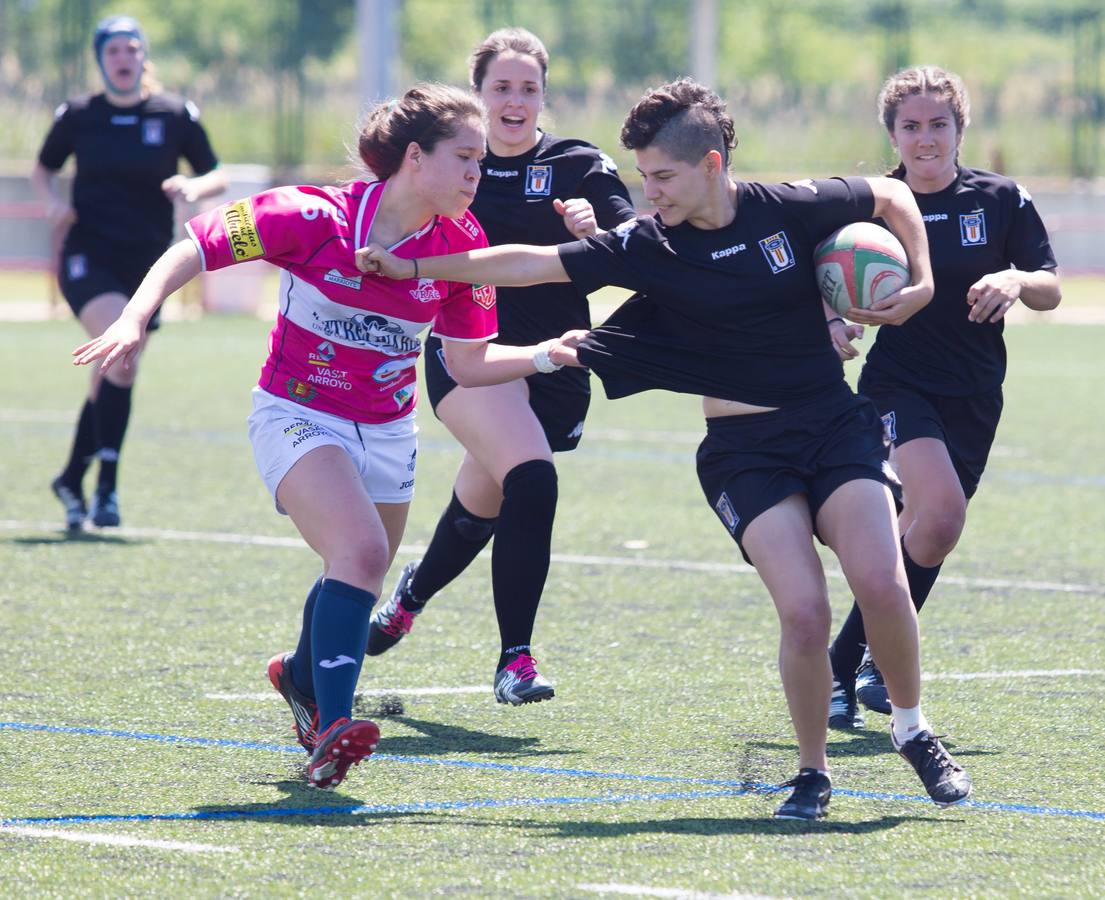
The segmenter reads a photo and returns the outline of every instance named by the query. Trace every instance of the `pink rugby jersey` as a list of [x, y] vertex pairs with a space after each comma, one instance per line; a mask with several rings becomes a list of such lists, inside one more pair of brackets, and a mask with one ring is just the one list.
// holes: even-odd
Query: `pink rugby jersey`
[[[260, 388], [312, 408], [360, 422], [377, 423], [397, 419], [412, 410], [416, 397], [416, 361], [423, 345], [418, 335], [432, 324], [432, 334], [444, 339], [473, 342], [491, 340], [497, 333], [494, 288], [425, 278], [397, 281], [358, 272], [353, 251], [366, 243], [385, 182], [355, 182], [342, 187], [279, 187], [211, 210], [190, 220], [186, 227], [207, 271], [262, 258], [281, 268], [279, 312], [259, 382]], [[467, 212], [462, 219], [434, 218], [424, 228], [389, 248], [402, 258], [413, 258], [453, 253], [487, 246], [485, 235], [473, 216]]]

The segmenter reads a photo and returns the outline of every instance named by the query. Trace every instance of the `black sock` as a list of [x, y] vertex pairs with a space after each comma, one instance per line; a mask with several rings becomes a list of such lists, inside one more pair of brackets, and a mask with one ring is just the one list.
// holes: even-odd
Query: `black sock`
[[481, 518], [467, 511], [454, 493], [436, 528], [432, 539], [410, 584], [410, 596], [403, 599], [403, 606], [409, 609], [419, 609], [436, 593], [461, 574], [487, 544], [495, 532], [497, 518]]
[[118, 459], [130, 416], [132, 387], [119, 387], [105, 379], [101, 382], [95, 406], [95, 427], [100, 465], [97, 490], [101, 492], [109, 492], [116, 490]]
[[932, 567], [923, 567], [913, 560], [906, 549], [904, 537], [901, 542], [906, 575], [909, 585], [911, 597], [916, 610], [920, 611], [932, 590], [941, 569], [942, 563]]
[[843, 682], [854, 680], [856, 671], [860, 663], [866, 648], [866, 637], [862, 614], [857, 603], [854, 602], [830, 649], [830, 657], [834, 678]]
[[61, 481], [79, 494], [84, 475], [96, 455], [97, 447], [96, 440], [94, 402], [90, 399], [85, 399], [76, 427], [70, 456], [65, 468], [60, 475]]
[[552, 531], [558, 493], [556, 469], [550, 461], [530, 460], [515, 467], [503, 478], [503, 498], [492, 556], [492, 581], [495, 606], [503, 649], [530, 644], [537, 610], [549, 568]]
[[516, 645], [502, 650], [496, 667], [496, 671], [500, 671], [521, 653], [531, 655], [531, 647], [528, 643], [524, 645]]
[[308, 593], [304, 606], [301, 631], [298, 644], [294, 653], [289, 672], [293, 685], [302, 693], [310, 697], [314, 696], [313, 674], [311, 652], [311, 626], [317, 597], [325, 576], [320, 575]]

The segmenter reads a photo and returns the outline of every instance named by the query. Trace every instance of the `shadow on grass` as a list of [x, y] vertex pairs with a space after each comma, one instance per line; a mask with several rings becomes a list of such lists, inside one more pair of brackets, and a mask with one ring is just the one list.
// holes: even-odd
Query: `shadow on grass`
[[[873, 757], [895, 753], [890, 741], [888, 726], [886, 730], [859, 729], [848, 732], [849, 738], [845, 740], [830, 741], [827, 746], [829, 759], [847, 757]], [[957, 757], [980, 757], [1000, 755], [1000, 751], [959, 748], [955, 743], [945, 737], [941, 737], [941, 743]], [[761, 750], [797, 752], [797, 742], [748, 741], [745, 746]], [[843, 733], [830, 731], [830, 736]]]
[[550, 833], [552, 837], [573, 838], [613, 838], [645, 834], [696, 835], [706, 836], [755, 834], [776, 835], [819, 833], [827, 832], [860, 835], [885, 831], [906, 823], [933, 821], [924, 816], [883, 816], [869, 821], [851, 822], [775, 820], [766, 812], [763, 817], [731, 818], [705, 818], [697, 817], [645, 820], [633, 822], [576, 821], [558, 822], [538, 822], [530, 820], [507, 823], [489, 821], [489, 825], [514, 825]]
[[50, 535], [13, 537], [0, 542], [22, 546], [35, 546], [84, 543], [93, 544], [107, 544], [119, 546], [138, 546], [150, 544], [150, 540], [145, 538], [137, 539], [96, 531], [68, 531], [60, 530]]
[[400, 715], [388, 716], [389, 721], [399, 723], [420, 732], [420, 736], [382, 736], [378, 751], [396, 755], [417, 756], [434, 756], [461, 753], [474, 753], [530, 757], [567, 756], [577, 755], [579, 751], [562, 749], [548, 750], [540, 748], [540, 739], [536, 737], [502, 735]]

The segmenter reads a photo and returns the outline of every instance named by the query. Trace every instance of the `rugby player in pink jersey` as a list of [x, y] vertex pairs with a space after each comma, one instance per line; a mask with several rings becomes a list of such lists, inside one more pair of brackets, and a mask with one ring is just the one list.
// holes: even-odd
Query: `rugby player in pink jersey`
[[170, 248], [154, 265], [117, 321], [101, 336], [74, 350], [75, 364], [131, 365], [148, 323], [164, 299], [199, 273], [262, 258], [281, 268], [280, 308], [253, 401], [249, 432], [258, 468], [281, 513], [288, 514], [308, 544], [323, 558], [323, 573], [307, 596], [298, 648], [270, 660], [267, 675], [292, 709], [298, 739], [309, 753], [308, 780], [313, 786], [335, 787], [350, 768], [375, 750], [380, 732], [373, 722], [352, 719], [353, 694], [365, 652], [370, 614], [402, 535], [413, 490], [416, 455], [415, 366], [425, 328], [442, 338], [449, 371], [465, 387], [500, 383], [555, 369], [574, 359], [574, 351], [557, 340], [526, 348], [488, 344], [497, 332], [494, 288], [419, 277], [397, 280], [360, 275], [353, 252], [371, 240], [410, 260], [487, 246], [483, 231], [467, 210], [476, 192], [485, 145], [483, 106], [471, 94], [442, 85], [422, 84], [371, 112], [359, 136], [359, 156], [373, 178], [335, 187], [281, 187], [217, 208], [188, 222], [189, 238]]

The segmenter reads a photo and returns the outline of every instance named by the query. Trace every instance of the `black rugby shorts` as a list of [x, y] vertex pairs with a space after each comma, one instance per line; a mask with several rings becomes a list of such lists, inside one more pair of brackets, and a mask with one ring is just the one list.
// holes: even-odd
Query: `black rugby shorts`
[[[62, 293], [75, 316], [79, 316], [81, 309], [92, 299], [106, 293], [121, 293], [130, 300], [150, 268], [167, 248], [110, 246], [83, 236], [75, 228], [70, 230], [63, 244], [59, 260], [58, 282]], [[147, 331], [157, 330], [160, 323], [160, 308], [151, 318]]]

